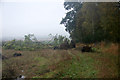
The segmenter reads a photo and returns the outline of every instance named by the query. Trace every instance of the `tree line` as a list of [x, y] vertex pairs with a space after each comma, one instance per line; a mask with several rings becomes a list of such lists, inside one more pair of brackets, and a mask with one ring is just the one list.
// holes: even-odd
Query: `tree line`
[[24, 36], [24, 40], [18, 40], [14, 39], [10, 41], [8, 41], [2, 42], [2, 45], [3, 49], [9, 49], [22, 50], [20, 51], [24, 50], [28, 50], [32, 51], [40, 49], [47, 49], [45, 48], [50, 49], [48, 48], [52, 49], [56, 46], [60, 46], [62, 43], [66, 43], [66, 42], [70, 43], [70, 39], [65, 36], [59, 35], [55, 34], [57, 35], [53, 35], [51, 34], [48, 36], [52, 39], [48, 41], [41, 41], [37, 40], [37, 39], [34, 34], [29, 34]]
[[118, 33], [119, 33], [120, 29], [120, 3], [116, 2], [106, 2], [102, 3], [92, 2], [64, 2], [64, 7], [67, 12], [65, 17], [62, 20], [60, 24], [64, 24], [65, 28], [66, 26], [66, 31], [69, 32], [70, 36], [75, 42], [88, 43], [92, 43], [104, 41], [108, 42], [113, 42], [118, 43], [120, 41], [120, 37]]

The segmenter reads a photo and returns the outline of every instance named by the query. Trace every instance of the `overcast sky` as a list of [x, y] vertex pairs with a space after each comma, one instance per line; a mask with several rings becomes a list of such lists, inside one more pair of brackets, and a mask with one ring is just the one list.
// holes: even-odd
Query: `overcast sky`
[[2, 37], [10, 37], [15, 38], [20, 37], [24, 37], [25, 34], [29, 34], [31, 33], [35, 34], [35, 36], [39, 37], [48, 36], [50, 33], [56, 35], [54, 34], [59, 34], [68, 36], [69, 35], [65, 30], [65, 29], [64, 25], [60, 25], [60, 22], [65, 15], [65, 11], [64, 7], [63, 2], [51, 2], [43, 1], [41, 2], [5, 2], [0, 4], [1, 5], [2, 19]]

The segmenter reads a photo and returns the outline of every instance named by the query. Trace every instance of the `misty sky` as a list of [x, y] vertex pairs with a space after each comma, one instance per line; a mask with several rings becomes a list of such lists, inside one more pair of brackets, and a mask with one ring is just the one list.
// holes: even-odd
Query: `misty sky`
[[48, 36], [50, 33], [56, 35], [54, 34], [68, 35], [66, 36], [70, 35], [65, 31], [65, 29], [64, 25], [60, 25], [60, 22], [65, 15], [65, 11], [64, 7], [63, 2], [32, 2], [7, 2], [5, 3], [1, 3], [2, 19], [2, 37], [12, 37], [16, 38], [18, 37], [22, 37], [26, 34], [32, 33], [36, 35], [35, 36], [39, 37], [42, 36]]

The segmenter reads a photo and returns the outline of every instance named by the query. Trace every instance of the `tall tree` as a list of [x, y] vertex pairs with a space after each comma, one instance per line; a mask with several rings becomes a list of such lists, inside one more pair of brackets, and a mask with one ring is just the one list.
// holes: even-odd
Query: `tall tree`
[[99, 42], [105, 40], [109, 41], [118, 42], [120, 39], [119, 35], [118, 34], [119, 29], [120, 31], [119, 25], [120, 27], [120, 10], [118, 6], [120, 4], [116, 2], [112, 3], [113, 2], [105, 3], [98, 3], [92, 2], [94, 3], [85, 2], [79, 3], [81, 2], [66, 2], [65, 1], [64, 6], [67, 11], [66, 16], [62, 19], [61, 24], [64, 24], [66, 28], [66, 32], [67, 30], [70, 34], [70, 36], [74, 41], [79, 42], [88, 43]]
[[73, 39], [75, 39], [74, 34], [75, 30], [74, 32], [76, 25], [76, 14], [78, 10], [82, 7], [82, 3], [76, 2], [66, 2], [64, 3], [64, 7], [68, 12], [67, 11], [66, 15], [62, 20], [60, 24], [64, 24], [65, 28], [66, 26], [66, 31], [70, 33], [70, 37]]
[[99, 10], [101, 11], [100, 13], [101, 15], [100, 16], [101, 20], [100, 18], [100, 24], [101, 26], [104, 30], [105, 39], [108, 40], [110, 40], [114, 42], [118, 42], [120, 38], [118, 32], [119, 34], [120, 29], [119, 25], [120, 27], [120, 11], [119, 7], [115, 7], [120, 3], [115, 2], [113, 3], [99, 3]]

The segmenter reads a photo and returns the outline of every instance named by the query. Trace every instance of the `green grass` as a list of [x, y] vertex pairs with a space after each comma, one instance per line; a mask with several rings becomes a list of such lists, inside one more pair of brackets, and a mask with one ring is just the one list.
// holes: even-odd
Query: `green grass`
[[[95, 78], [98, 76], [96, 76], [98, 72], [98, 70], [96, 70], [94, 64], [93, 64], [95, 60], [90, 57], [87, 56], [87, 57], [84, 55], [80, 53], [77, 53], [77, 55], [75, 55], [71, 53], [70, 52], [69, 50], [69, 54], [72, 55], [72, 60], [65, 61], [58, 64], [60, 65], [56, 66], [59, 67], [57, 69], [44, 75], [36, 77], [37, 78], [45, 77], [49, 78], [53, 77], [60, 78]], [[79, 58], [79, 60], [77, 60], [76, 56], [80, 57]]]
[[[5, 53], [8, 58], [9, 56], [9, 59], [4, 60], [3, 63], [3, 73], [9, 74], [11, 74], [7, 72], [8, 69], [9, 71], [11, 67], [14, 69], [16, 74], [22, 74], [28, 78], [113, 78], [118, 76], [118, 67], [117, 63], [118, 58], [117, 55], [104, 53], [81, 53], [80, 51], [76, 50], [61, 50], [43, 49], [45, 50], [31, 51], [23, 51], [21, 57], [12, 57], [12, 56], [15, 51], [13, 50], [3, 50], [3, 54], [5, 55]], [[21, 70], [24, 70], [24, 73], [21, 72]]]

